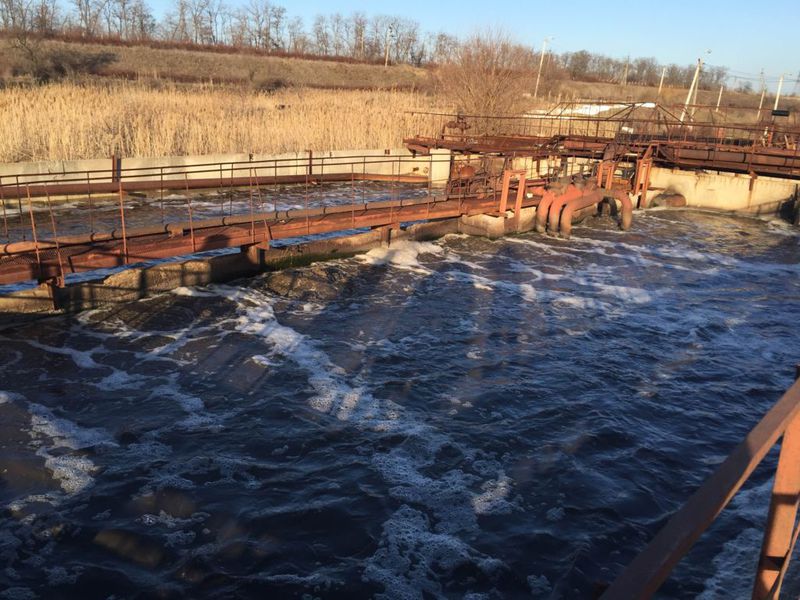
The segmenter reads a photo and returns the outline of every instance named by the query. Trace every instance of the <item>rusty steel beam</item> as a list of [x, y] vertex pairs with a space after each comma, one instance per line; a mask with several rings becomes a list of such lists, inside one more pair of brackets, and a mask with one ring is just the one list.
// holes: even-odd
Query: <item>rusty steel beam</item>
[[[61, 258], [66, 273], [83, 272], [231, 247], [243, 247], [275, 240], [358, 229], [397, 225], [402, 222], [443, 219], [466, 215], [490, 213], [497, 210], [497, 200], [492, 196], [480, 197], [447, 198], [429, 198], [379, 202], [304, 210], [297, 210], [255, 214], [251, 216], [229, 217], [128, 230], [124, 236], [118, 230], [101, 235], [77, 236], [33, 242], [13, 242], [0, 247], [0, 285], [32, 280], [44, 281], [59, 278]], [[534, 205], [539, 202], [537, 197], [523, 200], [521, 207]]]
[[[601, 600], [649, 599], [667, 578], [672, 570], [731, 500], [770, 450], [791, 427], [792, 435], [784, 441], [787, 458], [783, 460], [787, 469], [796, 468], [798, 460], [795, 426], [800, 415], [800, 380], [792, 386], [703, 484], [669, 520], [604, 593]], [[782, 558], [781, 567], [788, 563], [789, 555], [780, 556], [786, 545], [785, 531], [773, 536], [768, 533], [787, 526], [792, 510], [770, 511], [772, 521], [768, 524], [765, 550], [769, 567], [760, 568], [754, 598], [767, 598], [771, 589], [764, 590], [769, 583], [776, 580], [774, 558]], [[797, 485], [795, 472], [791, 480], [781, 479], [773, 493], [773, 503], [793, 505], [798, 501], [792, 494]], [[770, 556], [775, 551], [778, 557]]]

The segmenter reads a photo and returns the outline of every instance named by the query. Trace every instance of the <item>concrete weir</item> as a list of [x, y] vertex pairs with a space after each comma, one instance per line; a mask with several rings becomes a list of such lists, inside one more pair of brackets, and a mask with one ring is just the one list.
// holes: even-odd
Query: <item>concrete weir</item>
[[685, 198], [687, 207], [699, 208], [750, 215], [768, 215], [781, 213], [784, 208], [793, 208], [798, 196], [798, 181], [794, 180], [752, 174], [732, 173], [700, 170], [696, 171], [653, 167], [650, 173], [650, 190], [678, 194]]

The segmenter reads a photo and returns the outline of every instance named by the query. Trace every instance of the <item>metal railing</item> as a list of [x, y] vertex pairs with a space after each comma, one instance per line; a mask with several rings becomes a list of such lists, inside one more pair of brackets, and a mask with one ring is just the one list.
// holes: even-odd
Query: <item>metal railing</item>
[[752, 594], [753, 600], [767, 600], [779, 597], [780, 591], [800, 529], [796, 522], [800, 489], [800, 366], [798, 364], [795, 383], [769, 411], [706, 481], [670, 519], [645, 548], [627, 567], [602, 596], [602, 600], [613, 600], [650, 598], [668, 577], [673, 569], [728, 504], [775, 444], [782, 439], [780, 453], [774, 480], [766, 526]]
[[501, 136], [546, 138], [562, 136], [625, 140], [629, 138], [678, 142], [702, 141], [722, 145], [756, 145], [796, 150], [800, 136], [800, 127], [787, 124], [748, 122], [728, 122], [724, 120], [694, 120], [677, 116], [670, 106], [652, 103], [613, 104], [604, 114], [576, 114], [571, 103], [563, 103], [547, 112], [539, 114], [489, 116], [483, 115], [423, 112], [415, 111], [413, 115], [424, 114], [429, 125], [427, 130], [408, 132], [406, 137], [420, 136], [432, 138]]

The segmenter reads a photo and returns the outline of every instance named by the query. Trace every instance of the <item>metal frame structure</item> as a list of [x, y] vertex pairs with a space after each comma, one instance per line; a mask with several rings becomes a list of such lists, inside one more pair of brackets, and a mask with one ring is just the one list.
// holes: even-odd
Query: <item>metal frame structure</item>
[[608, 114], [587, 115], [574, 113], [574, 103], [563, 103], [545, 113], [516, 116], [490, 116], [436, 113], [425, 113], [433, 124], [428, 132], [416, 132], [403, 140], [412, 152], [426, 153], [435, 148], [444, 148], [463, 153], [493, 153], [540, 158], [551, 156], [596, 158], [605, 157], [611, 150], [618, 157], [629, 155], [641, 160], [648, 151], [654, 162], [662, 166], [692, 169], [711, 169], [800, 179], [800, 125], [779, 124], [773, 119], [769, 122], [731, 122], [711, 116], [709, 120], [680, 119], [669, 106], [653, 103], [620, 103], [599, 106]]

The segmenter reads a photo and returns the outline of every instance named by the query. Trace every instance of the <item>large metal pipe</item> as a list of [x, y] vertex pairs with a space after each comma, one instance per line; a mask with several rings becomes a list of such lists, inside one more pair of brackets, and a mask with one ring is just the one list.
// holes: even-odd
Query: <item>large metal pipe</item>
[[585, 190], [580, 189], [573, 184], [570, 184], [562, 195], [557, 196], [550, 206], [548, 216], [548, 226], [549, 232], [553, 235], [557, 234], [559, 227], [559, 221], [561, 212], [564, 206], [570, 201], [581, 197], [585, 194]]
[[[583, 196], [568, 201], [562, 211], [560, 221], [560, 237], [568, 239], [571, 234], [572, 221], [575, 212], [589, 207], [593, 205], [597, 205], [603, 201], [605, 193], [603, 190], [596, 190]], [[551, 230], [551, 233], [555, 234], [555, 230]]]
[[[578, 198], [568, 201], [561, 214], [560, 223], [560, 234], [562, 238], [568, 239], [571, 235], [572, 223], [576, 213], [591, 206], [600, 204], [608, 195], [608, 191], [598, 189]], [[631, 200], [625, 192], [621, 190], [616, 190], [612, 193], [613, 201], [619, 201], [621, 205], [619, 225], [622, 230], [626, 230], [630, 229], [632, 222], [632, 215], [633, 209]]]
[[555, 194], [552, 190], [546, 189], [543, 194], [542, 199], [537, 207], [535, 219], [535, 230], [540, 233], [546, 233], [547, 219], [550, 207], [555, 198]]

